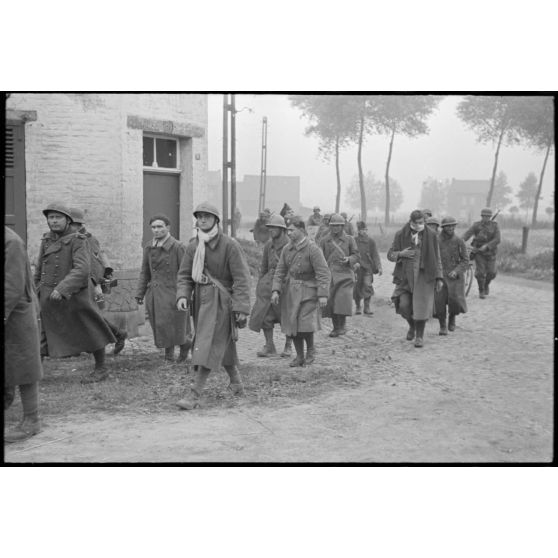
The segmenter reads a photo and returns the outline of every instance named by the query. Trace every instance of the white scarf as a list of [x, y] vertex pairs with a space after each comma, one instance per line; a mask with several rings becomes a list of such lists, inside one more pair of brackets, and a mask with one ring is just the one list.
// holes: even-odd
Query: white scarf
[[192, 276], [193, 280], [198, 283], [202, 281], [203, 272], [205, 264], [205, 246], [207, 242], [216, 237], [219, 231], [217, 222], [210, 231], [206, 233], [201, 230], [202, 229], [197, 228], [198, 245], [193, 259]]

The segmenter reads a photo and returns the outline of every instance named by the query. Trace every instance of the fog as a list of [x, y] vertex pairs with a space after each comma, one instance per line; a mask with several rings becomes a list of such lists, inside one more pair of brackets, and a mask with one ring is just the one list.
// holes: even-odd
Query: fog
[[[237, 118], [237, 181], [242, 180], [244, 174], [259, 174], [261, 161], [261, 128], [263, 115], [268, 117], [267, 162], [267, 174], [301, 176], [301, 202], [308, 207], [318, 202], [325, 211], [334, 208], [336, 191], [335, 165], [320, 158], [317, 139], [305, 137], [304, 132], [307, 122], [298, 109], [291, 107], [287, 95], [266, 95], [245, 94], [236, 96]], [[415, 140], [396, 135], [389, 175], [400, 183], [404, 197], [403, 204], [398, 213], [410, 211], [419, 205], [422, 182], [429, 176], [439, 179], [490, 179], [494, 160], [495, 147], [490, 144], [484, 145], [477, 143], [475, 134], [467, 129], [456, 115], [456, 107], [462, 97], [455, 95], [444, 98], [429, 121], [430, 133]], [[497, 172], [504, 171], [515, 194], [521, 181], [532, 171], [538, 176], [542, 167], [544, 154], [519, 146], [501, 148]], [[209, 95], [208, 157], [210, 170], [220, 170], [222, 163], [222, 95]], [[388, 150], [388, 136], [367, 136], [363, 149], [363, 172], [372, 172], [377, 179], [383, 180]], [[353, 177], [357, 175], [357, 147], [352, 146], [343, 150], [340, 159], [342, 190], [341, 205], [348, 208], [345, 193]], [[551, 194], [554, 188], [554, 152], [551, 151], [544, 178], [541, 209], [551, 204]]]

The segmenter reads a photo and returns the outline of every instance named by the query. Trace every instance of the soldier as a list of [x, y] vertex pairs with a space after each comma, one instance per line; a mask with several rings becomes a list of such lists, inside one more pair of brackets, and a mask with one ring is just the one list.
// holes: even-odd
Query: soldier
[[41, 351], [42, 356], [60, 357], [73, 356], [82, 352], [92, 353], [95, 360], [95, 368], [90, 374], [82, 379], [82, 383], [100, 382], [109, 376], [105, 366], [105, 346], [117, 342], [94, 302], [93, 284], [90, 280], [90, 256], [86, 236], [71, 230], [72, 217], [70, 211], [62, 203], [50, 203], [44, 211], [50, 231], [43, 236], [37, 260], [38, 264], [35, 271], [34, 280], [39, 299], [42, 320]]
[[370, 301], [371, 297], [374, 293], [373, 284], [373, 274], [382, 275], [382, 267], [380, 257], [374, 240], [368, 236], [366, 223], [363, 221], [357, 221], [357, 237], [355, 238], [360, 258], [360, 262], [355, 264], [356, 272], [356, 280], [353, 291], [353, 296], [356, 306], [355, 314], [361, 314], [361, 300], [364, 299], [364, 314], [372, 315], [373, 313], [370, 308]]
[[352, 316], [352, 304], [354, 281], [353, 267], [360, 259], [356, 243], [353, 237], [346, 234], [344, 230], [345, 221], [341, 215], [333, 214], [329, 222], [329, 233], [320, 242], [320, 246], [331, 272], [331, 282], [327, 307], [324, 312], [324, 316], [331, 317], [334, 329], [330, 332], [329, 337], [337, 337], [346, 333], [346, 316]]
[[146, 307], [156, 347], [165, 349], [164, 360], [170, 362], [174, 361], [175, 346], [179, 344], [180, 350], [177, 362], [186, 362], [192, 342], [191, 327], [189, 314], [176, 310], [176, 281], [178, 270], [186, 250], [186, 246], [170, 235], [170, 219], [165, 215], [159, 214], [150, 217], [150, 223], [153, 234], [153, 240], [144, 247], [141, 271], [135, 298], [139, 305], [143, 304], [145, 298]]
[[[288, 366], [299, 367], [312, 364], [315, 360], [314, 332], [320, 330], [320, 318], [318, 310], [326, 307], [331, 276], [322, 252], [315, 243], [308, 239], [302, 218], [295, 216], [286, 228], [290, 241], [282, 251], [273, 280], [271, 303], [277, 305], [281, 301], [281, 327], [286, 336], [292, 337], [297, 355]], [[304, 342], [306, 342], [306, 357], [304, 353]]]
[[[258, 332], [263, 329], [266, 342], [263, 349], [257, 352], [257, 357], [268, 357], [277, 353], [273, 338], [274, 323], [281, 323], [281, 311], [280, 306], [271, 304], [271, 290], [273, 278], [282, 249], [288, 242], [287, 229], [284, 219], [279, 215], [274, 215], [266, 225], [269, 229], [271, 238], [264, 246], [260, 275], [256, 289], [256, 301], [252, 309], [248, 327], [253, 331]], [[288, 336], [281, 357], [289, 357], [291, 353], [292, 339]]]
[[354, 228], [352, 224], [348, 219], [347, 213], [343, 211], [340, 215], [344, 220], [344, 232], [348, 235], [354, 237], [355, 233]]
[[39, 382], [43, 375], [40, 353], [40, 338], [37, 311], [38, 305], [34, 289], [30, 266], [23, 240], [11, 228], [5, 227], [4, 296], [4, 410], [8, 409], [15, 398], [15, 389], [18, 385], [23, 408], [23, 419], [21, 423], [6, 430], [3, 439], [8, 443], [25, 440], [41, 431], [41, 423], [39, 415]]
[[271, 216], [270, 210], [266, 208], [263, 212], [260, 213], [258, 218], [255, 223], [254, 228], [249, 231], [253, 232], [254, 240], [258, 243], [265, 244], [269, 239], [269, 229], [265, 226], [269, 220]]
[[332, 215], [328, 213], [324, 215], [322, 221], [316, 234], [314, 239], [315, 243], [319, 245], [321, 239], [325, 237], [329, 232], [329, 222]]
[[[103, 290], [102, 286], [104, 282], [112, 280], [113, 269], [110, 264], [106, 255], [101, 249], [98, 239], [86, 230], [84, 219], [84, 213], [81, 209], [75, 208], [70, 208], [70, 212], [73, 220], [71, 227], [74, 232], [78, 232], [87, 237], [87, 241], [90, 254], [91, 280], [93, 283], [95, 295], [94, 299], [101, 311], [104, 306]], [[113, 352], [114, 356], [118, 355], [124, 348], [126, 339], [128, 335], [126, 331], [120, 329], [103, 315], [103, 318], [115, 337], [116, 341]]]
[[429, 209], [423, 209], [422, 212], [423, 215], [426, 220], [427, 220], [433, 216], [432, 211]]
[[465, 233], [462, 238], [465, 241], [474, 236], [471, 244], [474, 249], [470, 257], [475, 259], [476, 265], [475, 276], [477, 280], [479, 291], [479, 298], [484, 299], [489, 293], [489, 284], [495, 278], [497, 273], [496, 266], [496, 260], [497, 246], [500, 242], [501, 238], [498, 223], [492, 220], [493, 211], [489, 208], [484, 208], [481, 212], [481, 221], [475, 222]]
[[322, 222], [323, 218], [320, 214], [320, 207], [318, 206], [314, 206], [313, 209], [313, 213], [308, 219], [307, 223], [307, 227], [316, 226], [320, 226]]
[[[449, 216], [442, 219], [442, 231], [438, 238], [443, 271], [443, 286], [441, 290], [435, 293], [435, 311], [440, 324], [439, 335], [447, 335], [448, 331], [455, 331], [455, 315], [467, 312], [465, 289], [465, 273], [468, 267], [469, 259], [465, 242], [454, 234], [457, 222], [454, 218]], [[447, 310], [449, 310], [449, 321], [446, 327], [446, 320]]]
[[426, 218], [426, 225], [436, 234], [440, 233], [439, 232], [440, 220], [436, 217], [431, 217], [433, 216]]
[[414, 210], [410, 215], [410, 221], [395, 234], [394, 241], [387, 255], [389, 261], [396, 262], [393, 274], [393, 281], [396, 286], [391, 298], [395, 305], [396, 313], [400, 314], [409, 324], [407, 340], [415, 340], [415, 347], [419, 348], [423, 347], [423, 337], [426, 320], [431, 317], [434, 304], [434, 293], [443, 287], [443, 275], [437, 235], [425, 226], [424, 214], [419, 210]]
[[237, 241], [224, 235], [219, 227], [220, 215], [218, 209], [204, 201], [194, 210], [197, 226], [197, 235], [188, 245], [178, 273], [177, 284], [177, 309], [186, 312], [192, 303], [195, 334], [192, 361], [197, 371], [194, 385], [177, 404], [181, 409], [190, 410], [199, 407], [201, 395], [209, 373], [223, 365], [230, 379], [229, 387], [233, 394], [241, 397], [245, 393], [237, 366], [238, 358], [235, 343], [238, 334], [236, 329], [245, 327], [250, 310], [250, 276], [245, 257]]

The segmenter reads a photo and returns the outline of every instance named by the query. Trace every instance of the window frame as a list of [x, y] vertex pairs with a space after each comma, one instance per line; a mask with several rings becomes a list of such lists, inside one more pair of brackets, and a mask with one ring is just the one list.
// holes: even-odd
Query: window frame
[[155, 166], [147, 166], [143, 165], [143, 171], [156, 172], [175, 174], [181, 173], [180, 146], [179, 138], [161, 134], [147, 133], [143, 133], [142, 138], [142, 165], [143, 163], [143, 141], [145, 137], [153, 138], [153, 161], [156, 166], [157, 164], [156, 157], [157, 149], [156, 147], [158, 139], [169, 140], [173, 141], [176, 146], [176, 167], [172, 168]]

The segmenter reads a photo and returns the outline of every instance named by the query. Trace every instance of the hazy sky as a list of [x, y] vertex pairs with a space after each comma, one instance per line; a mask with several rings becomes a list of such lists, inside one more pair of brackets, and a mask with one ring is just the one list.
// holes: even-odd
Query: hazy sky
[[[268, 135], [267, 174], [301, 176], [301, 202], [308, 207], [318, 202], [324, 212], [334, 208], [336, 191], [335, 164], [320, 160], [317, 139], [304, 137], [305, 121], [298, 110], [291, 107], [286, 95], [251, 95], [236, 95], [236, 108], [250, 107], [254, 112], [245, 110], [237, 114], [237, 180], [241, 181], [244, 174], [259, 174], [261, 162], [261, 127], [263, 115], [268, 117]], [[422, 182], [430, 176], [440, 179], [490, 179], [494, 159], [494, 146], [477, 144], [474, 133], [465, 128], [454, 112], [461, 97], [449, 96], [442, 100], [429, 122], [430, 134], [414, 140], [396, 135], [389, 175], [402, 185], [404, 199], [401, 211], [409, 211], [418, 206]], [[504, 171], [514, 192], [531, 170], [538, 176], [542, 166], [544, 154], [517, 147], [503, 147], [500, 152], [498, 171]], [[222, 95], [209, 95], [209, 170], [219, 170], [222, 164]], [[365, 174], [371, 171], [379, 180], [384, 176], [388, 147], [388, 136], [368, 136], [363, 147], [363, 169]], [[345, 205], [345, 192], [353, 176], [357, 174], [357, 147], [344, 149], [340, 159], [342, 190], [341, 206]], [[541, 205], [541, 211], [550, 204], [550, 196], [554, 186], [554, 153], [550, 154], [545, 173]]]

